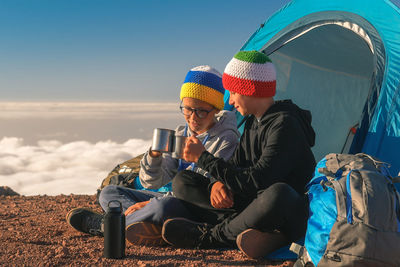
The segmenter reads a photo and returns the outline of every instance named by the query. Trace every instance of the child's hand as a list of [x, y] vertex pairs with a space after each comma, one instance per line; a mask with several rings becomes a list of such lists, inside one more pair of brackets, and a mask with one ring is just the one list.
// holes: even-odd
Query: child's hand
[[196, 163], [201, 155], [205, 149], [203, 145], [200, 141], [200, 140], [195, 137], [196, 136], [191, 136], [187, 139], [186, 143], [185, 148], [183, 152], [183, 159], [188, 162], [194, 162]]
[[161, 156], [161, 152], [152, 150], [150, 148], [149, 153], [149, 154], [152, 158], [156, 158]]
[[232, 207], [234, 203], [233, 198], [233, 193], [222, 183], [218, 181], [213, 184], [211, 191], [210, 198], [211, 205], [215, 208], [219, 208], [221, 209], [226, 208], [230, 208]]

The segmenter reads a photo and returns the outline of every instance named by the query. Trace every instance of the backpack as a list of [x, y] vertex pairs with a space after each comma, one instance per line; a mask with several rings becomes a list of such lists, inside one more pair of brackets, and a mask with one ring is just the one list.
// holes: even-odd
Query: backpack
[[138, 156], [130, 159], [122, 163], [117, 165], [102, 181], [99, 188], [97, 189], [96, 196], [97, 203], [99, 203], [99, 197], [102, 190], [105, 186], [110, 185], [117, 185], [126, 187], [134, 189], [135, 187], [135, 181], [140, 169], [140, 161], [144, 154]]
[[131, 188], [134, 188], [134, 180], [138, 175], [140, 168], [140, 161], [144, 154], [141, 154], [118, 165], [108, 174], [106, 178], [104, 178], [100, 186], [99, 190], [103, 189], [106, 186], [111, 184], [114, 185], [119, 185]]
[[161, 187], [157, 189], [150, 189], [144, 188], [140, 181], [139, 177], [140, 166], [140, 162], [144, 154], [141, 154], [122, 163], [117, 165], [107, 176], [107, 177], [103, 179], [100, 186], [97, 190], [96, 198], [99, 203], [99, 197], [102, 190], [105, 186], [110, 185], [116, 185], [138, 190], [145, 190], [155, 192], [166, 193], [172, 191], [172, 184], [170, 183]]
[[400, 196], [394, 185], [400, 177], [392, 178], [389, 173], [387, 164], [365, 154], [350, 155], [346, 154], [329, 154], [317, 164], [314, 176], [307, 185], [308, 195], [310, 205], [308, 222], [304, 245], [303, 247], [293, 243], [291, 249], [298, 254], [299, 258], [293, 266], [400, 266]]

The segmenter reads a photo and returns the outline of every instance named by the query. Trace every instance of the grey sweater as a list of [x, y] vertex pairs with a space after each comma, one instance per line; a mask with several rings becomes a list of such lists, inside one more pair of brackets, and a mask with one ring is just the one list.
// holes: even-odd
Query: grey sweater
[[[208, 133], [209, 135], [208, 139], [205, 144], [205, 149], [216, 157], [222, 158], [226, 160], [230, 159], [234, 152], [238, 143], [240, 135], [237, 129], [235, 113], [228, 111], [222, 111], [215, 115], [216, 122], [213, 127], [206, 132], [205, 132], [196, 136], [202, 142]], [[172, 158], [170, 154], [164, 153], [160, 157], [152, 158], [147, 150], [140, 163], [139, 179], [143, 187], [150, 189], [157, 189], [170, 182], [177, 173], [178, 171], [179, 160], [175, 158]], [[207, 177], [211, 177], [209, 173], [199, 168], [195, 167], [194, 171]], [[183, 135], [184, 133], [185, 125], [180, 125], [175, 130], [177, 135]], [[192, 131], [188, 128], [188, 135], [192, 136]], [[186, 169], [191, 171], [191, 165]]]

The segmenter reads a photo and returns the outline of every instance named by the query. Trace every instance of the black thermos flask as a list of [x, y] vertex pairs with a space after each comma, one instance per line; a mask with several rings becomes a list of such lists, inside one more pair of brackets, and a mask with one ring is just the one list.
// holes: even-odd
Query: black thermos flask
[[116, 259], [125, 257], [125, 216], [122, 210], [122, 205], [118, 200], [113, 200], [108, 203], [108, 206], [106, 212], [104, 216], [104, 257], [109, 258]]

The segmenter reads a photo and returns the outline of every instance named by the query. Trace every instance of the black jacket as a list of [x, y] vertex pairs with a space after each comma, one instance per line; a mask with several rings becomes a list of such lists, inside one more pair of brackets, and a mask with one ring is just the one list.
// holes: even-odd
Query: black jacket
[[284, 182], [290, 185], [300, 194], [304, 194], [304, 187], [312, 176], [315, 165], [315, 160], [311, 149], [315, 141], [315, 134], [311, 124], [311, 113], [298, 107], [289, 100], [275, 102], [266, 112], [259, 121], [253, 115], [247, 119], [242, 137], [233, 157], [230, 161], [226, 162], [222, 159], [216, 157], [205, 151], [198, 160], [198, 166], [210, 172], [215, 179], [223, 183], [236, 195], [240, 198], [249, 200], [255, 198], [258, 192], [277, 182]]

